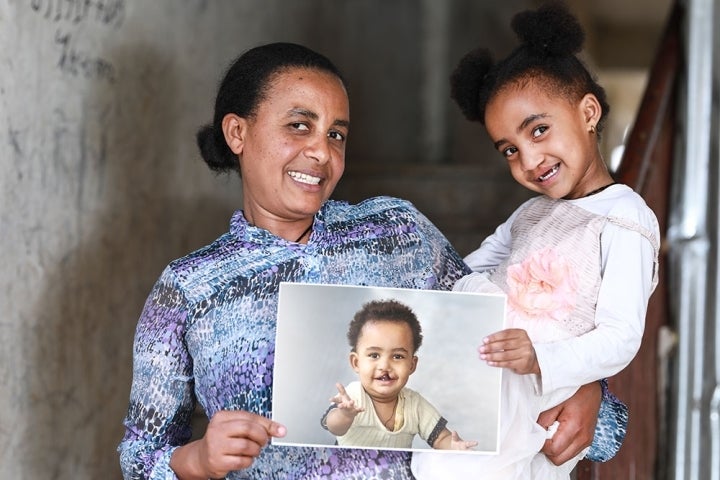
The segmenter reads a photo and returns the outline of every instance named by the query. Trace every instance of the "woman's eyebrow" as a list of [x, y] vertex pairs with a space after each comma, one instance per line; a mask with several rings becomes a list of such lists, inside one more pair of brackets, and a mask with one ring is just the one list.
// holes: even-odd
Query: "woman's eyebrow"
[[[313, 111], [305, 108], [299, 107], [291, 108], [288, 112], [289, 116], [302, 116], [315, 121], [319, 119], [319, 115]], [[350, 123], [349, 120], [343, 119], [337, 119], [333, 121], [333, 125], [349, 128]]]

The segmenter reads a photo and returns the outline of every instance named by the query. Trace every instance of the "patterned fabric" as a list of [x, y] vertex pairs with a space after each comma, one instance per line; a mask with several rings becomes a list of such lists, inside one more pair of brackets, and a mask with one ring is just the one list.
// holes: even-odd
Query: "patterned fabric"
[[603, 401], [600, 406], [599, 417], [603, 421], [598, 421], [592, 445], [585, 458], [591, 461], [598, 462], [605, 462], [614, 457], [621, 447], [625, 437], [628, 423], [628, 409], [626, 405], [618, 399], [609, 391], [607, 379], [601, 380], [603, 396]]
[[[434, 406], [418, 393], [411, 389], [406, 387], [401, 390], [398, 397], [398, 403], [396, 411], [396, 424], [398, 418], [402, 418], [402, 425], [396, 431], [389, 431], [378, 417], [371, 399], [359, 382], [352, 382], [345, 387], [347, 393], [363, 411], [356, 416], [350, 428], [345, 435], [337, 437], [337, 444], [347, 446], [364, 446], [394, 448], [411, 448], [414, 438], [417, 434], [432, 447], [432, 444], [447, 423]], [[430, 437], [435, 433], [435, 438]]]
[[[270, 416], [272, 393], [272, 376], [278, 290], [281, 281], [449, 290], [456, 280], [470, 271], [442, 234], [407, 201], [380, 196], [355, 205], [329, 200], [315, 217], [312, 234], [307, 245], [287, 241], [248, 224], [240, 210], [231, 218], [230, 231], [209, 245], [168, 265], [148, 297], [137, 328], [134, 347], [134, 372], [129, 409], [124, 422], [127, 431], [118, 449], [125, 479], [176, 479], [168, 463], [174, 448], [187, 442], [191, 436], [190, 417], [198, 401], [209, 416], [222, 409], [237, 409]], [[228, 479], [411, 479], [408, 453], [355, 449], [273, 446], [266, 447], [251, 469], [230, 473]]]

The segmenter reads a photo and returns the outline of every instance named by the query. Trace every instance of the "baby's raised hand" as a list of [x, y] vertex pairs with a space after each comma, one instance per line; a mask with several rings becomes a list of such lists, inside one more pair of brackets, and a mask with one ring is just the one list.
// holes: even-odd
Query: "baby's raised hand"
[[529, 374], [531, 373], [540, 374], [540, 371], [534, 347], [526, 331], [522, 329], [507, 329], [495, 333], [483, 339], [483, 343], [478, 348], [480, 359], [486, 361], [488, 365], [497, 367], [508, 368], [518, 374]]
[[343, 414], [354, 418], [360, 412], [364, 411], [364, 408], [357, 405], [355, 401], [348, 395], [344, 387], [341, 383], [336, 383], [336, 387], [338, 391], [338, 395], [333, 396], [330, 400]]
[[451, 435], [450, 450], [469, 450], [478, 445], [478, 441], [465, 441], [461, 439], [456, 431], [452, 431]]

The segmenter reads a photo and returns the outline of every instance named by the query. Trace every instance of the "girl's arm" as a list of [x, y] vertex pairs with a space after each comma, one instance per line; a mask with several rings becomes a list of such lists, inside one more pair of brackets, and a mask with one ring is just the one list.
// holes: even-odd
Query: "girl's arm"
[[634, 231], [614, 225], [608, 225], [603, 232], [603, 278], [599, 293], [596, 310], [595, 329], [583, 335], [560, 342], [536, 344], [535, 349], [542, 374], [541, 385], [543, 393], [562, 387], [585, 384], [598, 379], [612, 376], [624, 368], [632, 359], [639, 348], [643, 333], [648, 300], [653, 289], [656, 272], [657, 248], [644, 236]]

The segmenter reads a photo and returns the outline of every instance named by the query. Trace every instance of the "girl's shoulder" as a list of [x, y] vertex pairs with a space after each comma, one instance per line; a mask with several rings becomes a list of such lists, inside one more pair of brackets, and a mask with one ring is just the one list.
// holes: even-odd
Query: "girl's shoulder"
[[640, 195], [628, 186], [623, 184], [616, 184], [593, 196], [573, 201], [576, 205], [599, 215], [614, 219], [637, 223], [647, 228], [657, 228], [657, 219], [655, 214]]

